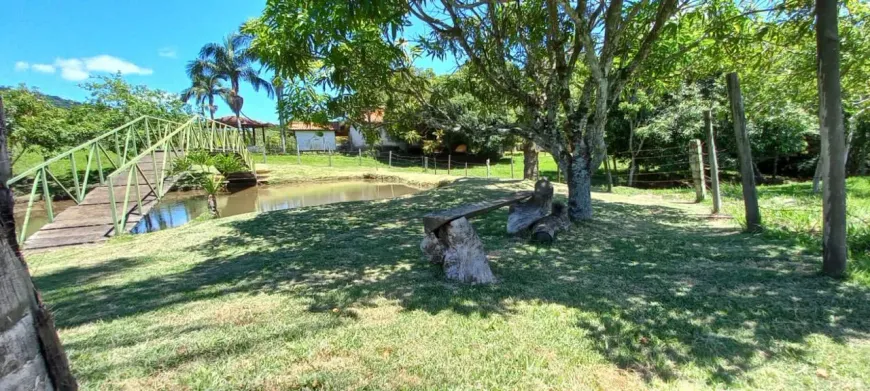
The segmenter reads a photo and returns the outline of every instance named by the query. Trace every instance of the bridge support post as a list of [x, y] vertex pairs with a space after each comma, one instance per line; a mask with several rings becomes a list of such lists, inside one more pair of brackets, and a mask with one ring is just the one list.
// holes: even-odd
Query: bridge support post
[[76, 200], [80, 202], [82, 198], [81, 193], [79, 180], [75, 157], [75, 153], [70, 154], [71, 171], [74, 187]]
[[113, 225], [115, 229], [115, 235], [117, 236], [121, 231], [118, 220], [117, 216], [116, 203], [114, 192], [114, 185], [111, 177], [107, 178], [108, 182], [108, 187], [109, 203]]

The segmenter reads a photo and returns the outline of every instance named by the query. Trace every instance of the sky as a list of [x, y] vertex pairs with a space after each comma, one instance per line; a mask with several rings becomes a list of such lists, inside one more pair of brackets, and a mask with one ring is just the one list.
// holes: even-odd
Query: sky
[[[88, 94], [78, 86], [92, 77], [120, 71], [128, 82], [177, 93], [189, 86], [190, 81], [185, 72], [186, 63], [197, 56], [202, 45], [209, 42], [220, 42], [223, 37], [234, 31], [245, 21], [261, 15], [265, 0], [232, 1], [228, 0], [194, 1], [160, 0], [141, 2], [96, 0], [80, 1], [58, 0], [34, 0], [22, 1], [6, 0], [3, 9], [4, 34], [0, 34], [0, 47], [4, 48], [0, 61], [0, 86], [16, 86], [23, 83], [44, 93], [79, 101], [85, 101]], [[252, 118], [276, 123], [275, 102], [262, 91], [256, 92], [244, 84], [239, 92], [245, 99], [243, 113]], [[434, 69], [437, 74], [449, 72], [456, 67], [453, 61], [439, 61], [426, 58], [417, 62], [416, 66]], [[409, 40], [424, 30], [416, 24], [407, 30]], [[226, 105], [219, 101], [218, 117], [231, 114]]]

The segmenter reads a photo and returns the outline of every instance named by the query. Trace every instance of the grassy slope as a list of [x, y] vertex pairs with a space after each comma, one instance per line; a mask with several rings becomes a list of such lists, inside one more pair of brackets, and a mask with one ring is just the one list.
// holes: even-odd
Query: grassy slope
[[704, 207], [665, 201], [662, 197], [596, 194], [596, 220], [566, 233], [553, 247], [536, 247], [504, 235], [507, 210], [496, 211], [474, 220], [500, 282], [490, 287], [444, 283], [440, 270], [422, 261], [418, 245], [421, 238], [420, 216], [428, 211], [493, 197], [531, 184], [500, 184], [468, 178], [457, 184], [394, 200], [350, 203], [233, 217], [140, 236], [121, 238], [102, 246], [29, 256], [35, 280], [54, 312], [76, 376], [85, 388], [219, 389], [354, 388], [387, 389], [562, 389], [673, 388], [858, 389], [870, 387], [870, 288], [816, 276], [819, 258], [794, 251], [795, 243], [739, 234], [733, 224], [704, 220]]

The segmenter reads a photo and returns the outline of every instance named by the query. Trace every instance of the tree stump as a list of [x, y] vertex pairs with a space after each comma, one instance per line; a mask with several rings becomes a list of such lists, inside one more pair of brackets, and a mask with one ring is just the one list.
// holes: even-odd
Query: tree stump
[[470, 283], [491, 283], [496, 282], [488, 263], [482, 242], [467, 219], [462, 217], [442, 226], [433, 232], [428, 232], [421, 243], [421, 249], [431, 263], [441, 264], [448, 280]]
[[510, 234], [516, 234], [529, 228], [536, 222], [549, 214], [551, 208], [554, 190], [552, 185], [547, 178], [542, 178], [536, 182], [533, 196], [529, 200], [512, 205], [509, 210], [509, 215], [507, 225], [507, 232]]
[[559, 231], [567, 230], [570, 226], [566, 206], [560, 202], [554, 202], [552, 208], [552, 213], [534, 223], [531, 229], [532, 233], [531, 240], [538, 243], [551, 244], [556, 240], [556, 236]]

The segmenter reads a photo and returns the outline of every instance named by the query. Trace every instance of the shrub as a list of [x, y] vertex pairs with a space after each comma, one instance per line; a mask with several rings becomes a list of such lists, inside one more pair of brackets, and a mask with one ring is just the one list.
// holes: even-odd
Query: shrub
[[206, 166], [213, 165], [213, 158], [208, 151], [201, 150], [195, 150], [188, 152], [186, 158], [193, 164], [201, 166]]
[[221, 173], [225, 175], [229, 173], [244, 171], [246, 168], [244, 164], [236, 155], [222, 154], [213, 157], [211, 164]]
[[176, 175], [191, 170], [193, 163], [186, 157], [176, 159], [172, 162], [172, 166], [170, 171], [170, 175]]

